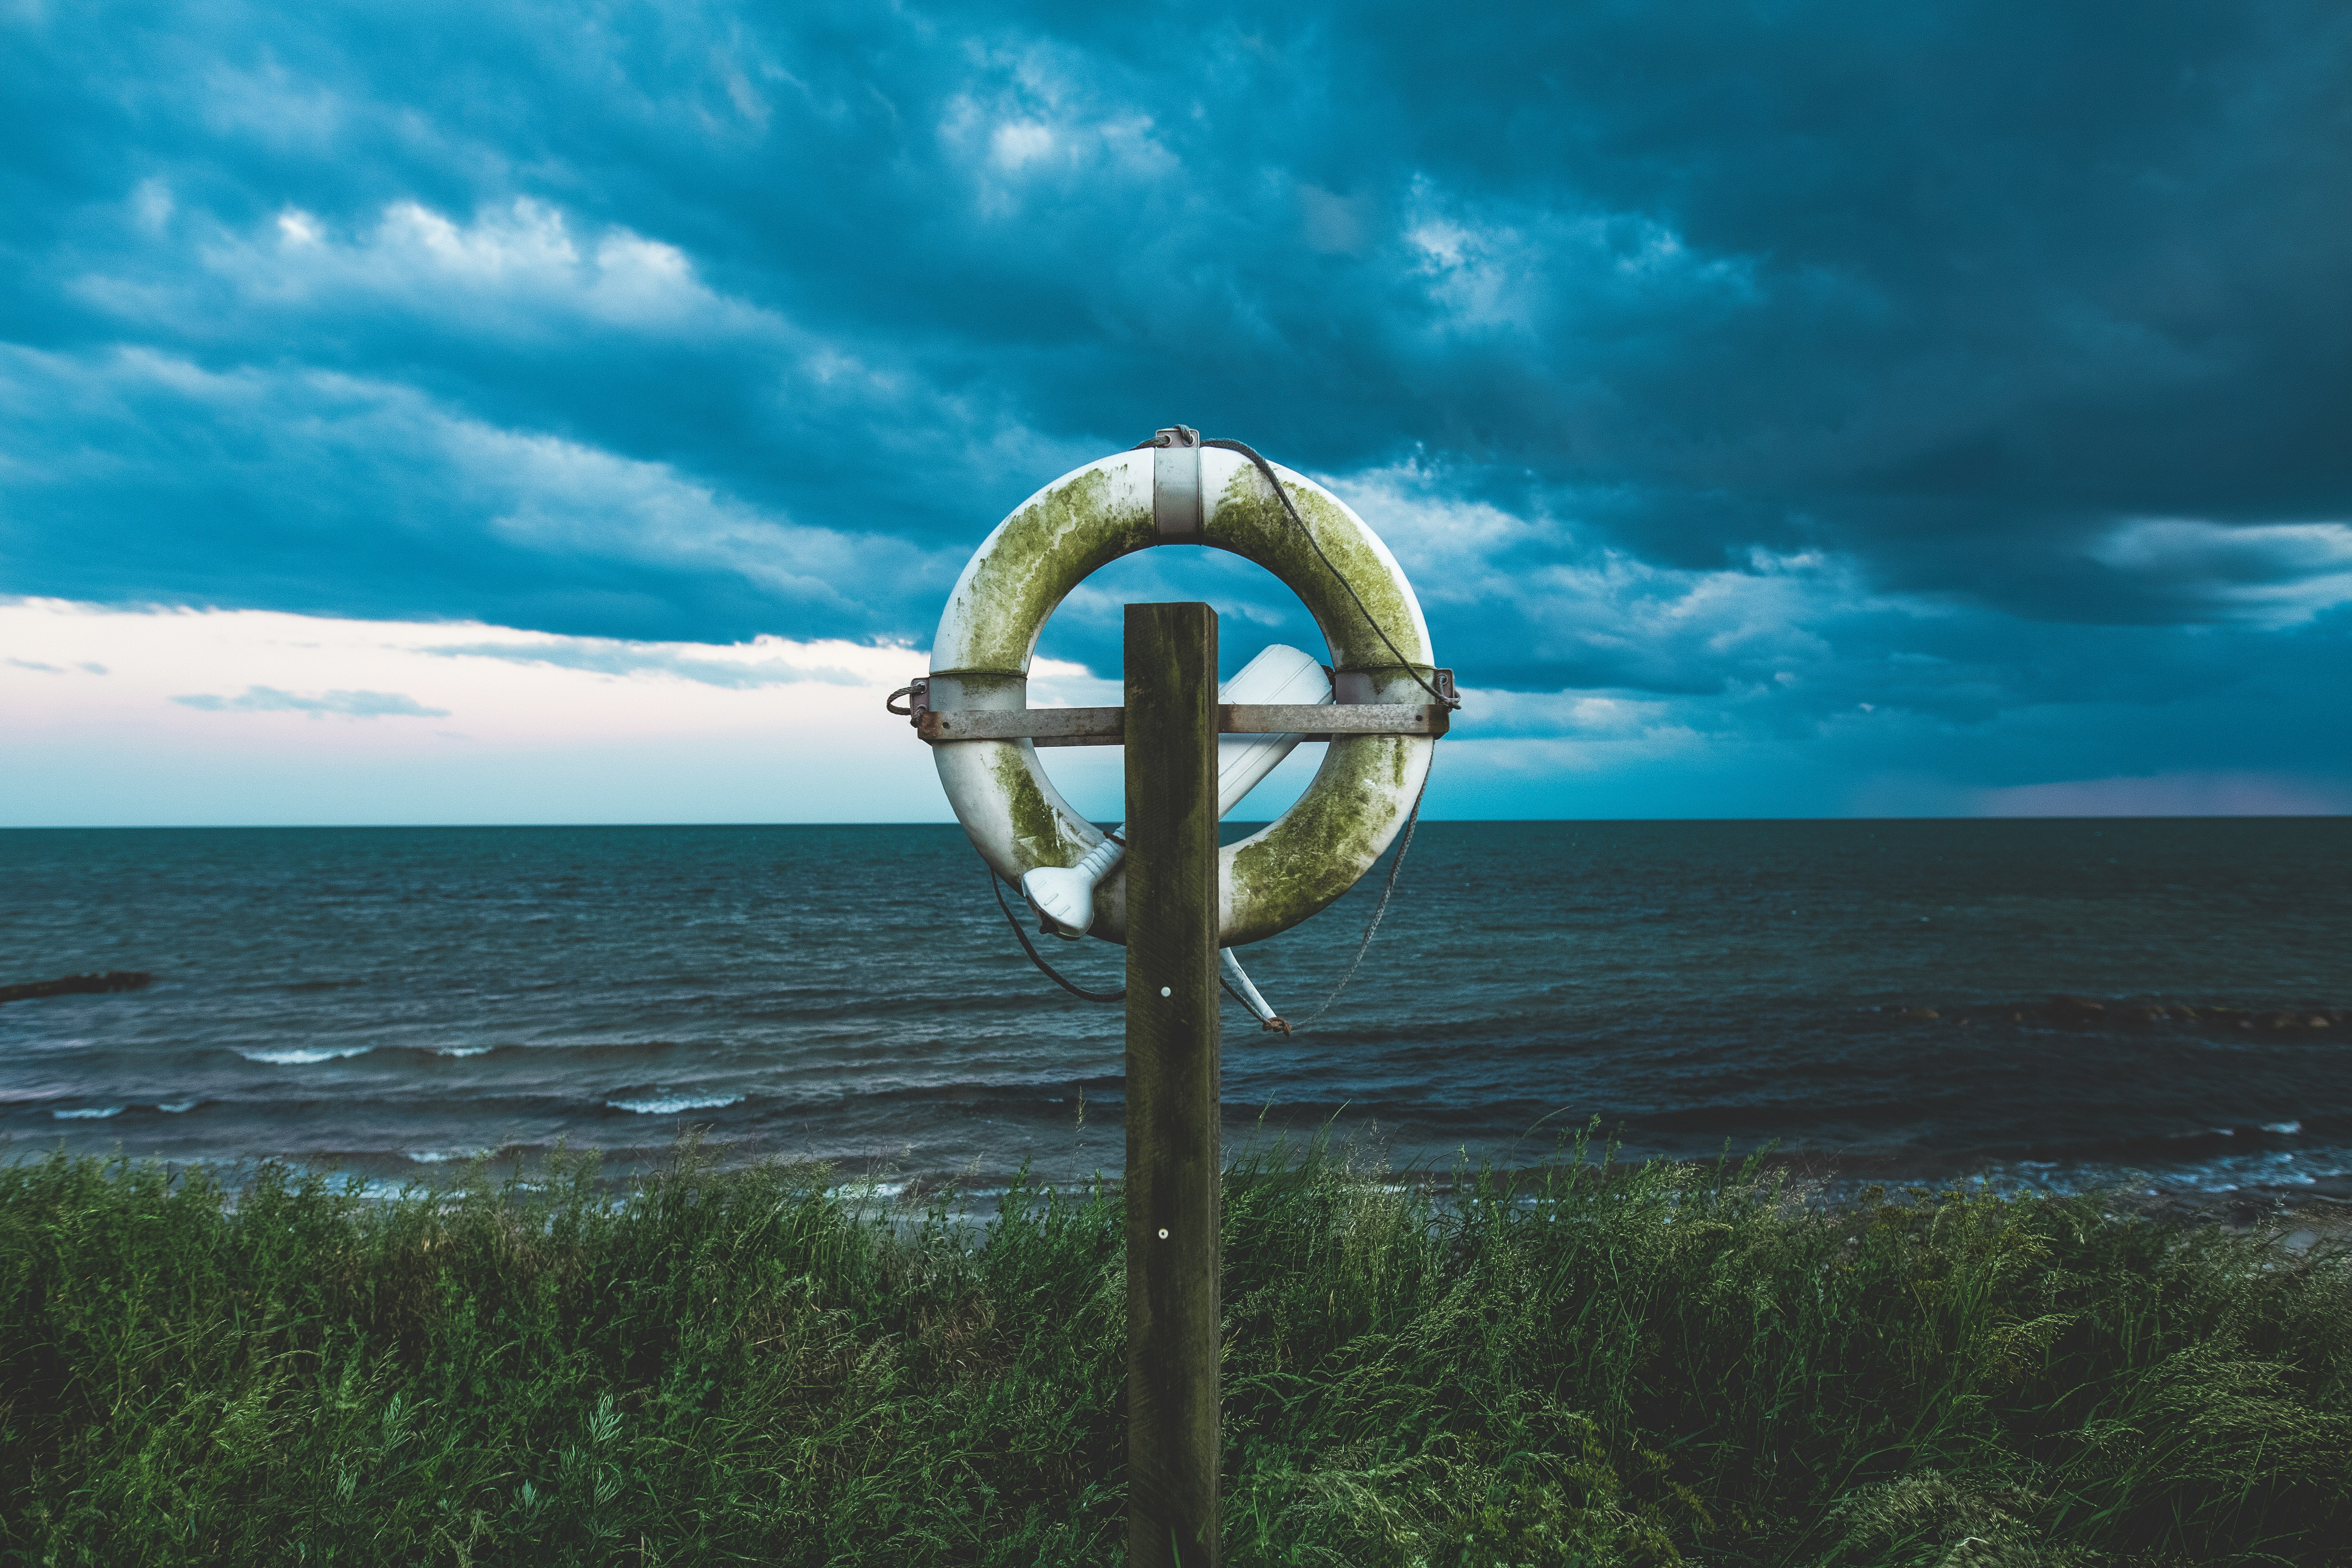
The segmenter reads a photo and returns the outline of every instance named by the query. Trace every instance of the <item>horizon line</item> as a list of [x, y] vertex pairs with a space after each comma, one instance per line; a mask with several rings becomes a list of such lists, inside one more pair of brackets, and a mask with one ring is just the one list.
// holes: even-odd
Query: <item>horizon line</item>
[[[195, 831], [365, 831], [648, 829], [715, 829], [955, 827], [956, 821], [845, 819], [828, 821], [336, 822], [312, 823], [0, 824], [0, 833]], [[1958, 815], [1932, 814], [1874, 816], [1511, 817], [1458, 816], [1421, 818], [1423, 826], [1462, 825], [1524, 826], [1649, 824], [1670, 825], [1837, 823], [1850, 824], [2077, 822], [2086, 823], [2228, 822], [2284, 821], [2307, 822], [2352, 820], [2352, 812], [2320, 813]], [[1230, 819], [1222, 826], [1264, 826], [1276, 818]], [[1095, 826], [1117, 826], [1117, 818]]]

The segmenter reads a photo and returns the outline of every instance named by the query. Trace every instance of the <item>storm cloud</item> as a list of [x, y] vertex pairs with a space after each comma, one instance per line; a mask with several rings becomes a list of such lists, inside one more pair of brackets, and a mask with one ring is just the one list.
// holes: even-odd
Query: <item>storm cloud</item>
[[[1624, 733], [1771, 749], [1822, 810], [1970, 800], [1967, 793], [2169, 774], [2303, 781], [2147, 798], [2336, 801], [2352, 773], [2352, 10], [2325, 3], [1224, 9], [1143, 20], [1091, 7], [536, 7], [491, 2], [357, 16], [260, 6], [19, 8], [0, 23], [12, 148], [0, 163], [0, 591], [81, 600], [488, 622], [577, 637], [726, 643], [769, 636], [920, 643], [971, 546], [1039, 483], [1177, 419], [1242, 438], [1345, 493], [1399, 552], [1475, 704], [1462, 732], [1534, 746]], [[1270, 578], [1160, 551], [1073, 600], [1047, 648], [1109, 672], [1120, 595], [1208, 593], [1235, 619], [1228, 642], [1307, 631]]]

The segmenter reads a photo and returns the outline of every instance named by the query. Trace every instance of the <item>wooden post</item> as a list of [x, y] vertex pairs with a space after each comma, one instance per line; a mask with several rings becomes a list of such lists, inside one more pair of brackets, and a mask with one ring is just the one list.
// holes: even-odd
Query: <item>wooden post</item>
[[1220, 1428], [1219, 1228], [1220, 1219], [1217, 819], [1217, 617], [1207, 604], [1128, 605], [1125, 618], [1127, 904], [1126, 1173], [1129, 1342], [1129, 1564], [1134, 1568], [1212, 1568], [1218, 1559]]

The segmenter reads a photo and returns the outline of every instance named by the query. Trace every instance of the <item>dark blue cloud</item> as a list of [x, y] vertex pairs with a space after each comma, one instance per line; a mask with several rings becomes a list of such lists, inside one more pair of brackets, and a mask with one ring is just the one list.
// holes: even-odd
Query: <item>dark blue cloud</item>
[[612, 675], [660, 674], [692, 682], [731, 689], [751, 689], [807, 682], [855, 686], [866, 684], [866, 677], [836, 667], [800, 665], [777, 656], [754, 663], [692, 658], [670, 649], [616, 640], [568, 638], [536, 644], [493, 642], [433, 647], [422, 650], [436, 657], [487, 658], [512, 664], [548, 666]]
[[[16, 139], [1, 165], [0, 590], [375, 616], [469, 617], [610, 637], [926, 637], [944, 588], [978, 535], [1042, 480], [1176, 417], [1246, 439], [1349, 492], [1414, 570], [1444, 653], [1477, 688], [1622, 692], [1659, 724], [1774, 740], [1843, 771], [1940, 765], [2008, 784], [2087, 769], [2208, 766], [2217, 740], [2149, 715], [2266, 709], [2234, 765], [2352, 768], [2321, 673], [2344, 674], [2352, 550], [2352, 12], [2326, 3], [1316, 9], [1196, 11], [1150, 25], [1094, 8], [581, 8], [487, 4], [345, 16], [251, 6], [35, 9], [1, 23], [0, 88]], [[1255, 637], [1304, 633], [1262, 574], [1154, 559], [1068, 607], [1047, 648], [1108, 668], [1121, 592], [1211, 592]], [[1496, 732], [1574, 733], [1558, 703], [1496, 705]]]
[[314, 719], [331, 714], [359, 719], [383, 717], [449, 717], [449, 710], [425, 707], [405, 694], [359, 690], [331, 690], [317, 696], [306, 696], [265, 686], [254, 686], [236, 698], [224, 698], [215, 694], [190, 694], [173, 697], [173, 701], [190, 708], [215, 712], [299, 711]]

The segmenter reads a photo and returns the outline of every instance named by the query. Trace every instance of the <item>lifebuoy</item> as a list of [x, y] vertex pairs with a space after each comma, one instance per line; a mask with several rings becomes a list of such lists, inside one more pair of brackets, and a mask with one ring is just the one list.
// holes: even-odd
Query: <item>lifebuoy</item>
[[[1305, 477], [1276, 468], [1300, 521], [1297, 523], [1254, 462], [1184, 431], [1167, 443], [1104, 458], [1051, 482], [1013, 510], [979, 547], [951, 592], [935, 638], [926, 699], [931, 710], [1019, 710], [1027, 708], [1027, 675], [1042, 627], [1066, 594], [1108, 562], [1158, 544], [1184, 542], [1230, 551], [1265, 567], [1303, 600], [1325, 637], [1341, 703], [1423, 702], [1435, 670], [1426, 623], [1410, 584], [1385, 544], [1343, 500]], [[1336, 735], [1308, 788], [1277, 821], [1220, 852], [1220, 946], [1241, 946], [1276, 934], [1319, 911], [1352, 886], [1388, 847], [1417, 800], [1431, 764], [1435, 740], [1423, 734]], [[1105, 836], [1068, 806], [1026, 740], [945, 741], [931, 747], [940, 779], [958, 818], [994, 873], [1015, 886], [1034, 868], [1076, 865]], [[1120, 871], [1097, 890], [1091, 936], [1125, 942], [1125, 875]]]

